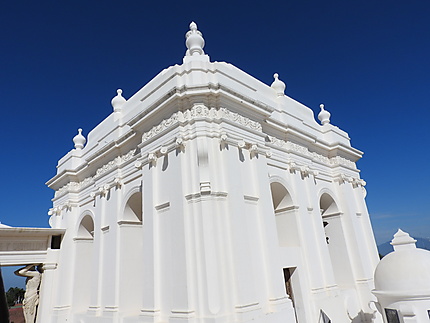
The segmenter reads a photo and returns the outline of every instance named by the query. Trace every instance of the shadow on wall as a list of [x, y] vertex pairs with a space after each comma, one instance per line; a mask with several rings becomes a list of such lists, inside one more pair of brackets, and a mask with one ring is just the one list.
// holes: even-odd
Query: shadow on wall
[[360, 311], [357, 315], [357, 316], [353, 318], [351, 322], [354, 323], [362, 323], [367, 322], [371, 323], [375, 319], [375, 315], [374, 314], [366, 313], [362, 312], [364, 311]]

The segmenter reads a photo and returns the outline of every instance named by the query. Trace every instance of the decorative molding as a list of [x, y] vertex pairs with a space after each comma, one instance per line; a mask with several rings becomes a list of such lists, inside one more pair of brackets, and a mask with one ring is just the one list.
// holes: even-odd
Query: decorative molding
[[290, 141], [285, 141], [281, 139], [275, 138], [277, 137], [267, 136], [272, 144], [290, 152], [294, 152], [299, 154], [310, 158], [315, 161], [325, 164], [329, 166], [337, 166], [341, 165], [353, 169], [357, 169], [355, 162], [352, 161], [340, 156], [335, 156], [330, 158], [315, 152], [311, 152], [308, 148], [292, 142]]
[[134, 165], [137, 169], [141, 169], [143, 166], [143, 165], [142, 161], [137, 161]]
[[359, 187], [364, 187], [366, 184], [366, 182], [362, 179], [355, 177], [349, 176], [344, 174], [340, 174], [335, 177], [334, 181], [340, 183], [338, 184], [350, 183], [352, 184], [354, 188]]
[[259, 199], [260, 198], [256, 196], [244, 195], [244, 200], [247, 201], [254, 202], [258, 202]]
[[319, 172], [316, 170], [310, 168], [309, 166], [305, 165], [299, 165], [296, 163], [291, 161], [287, 163], [291, 172], [299, 171], [303, 177], [307, 177], [311, 175], [315, 176], [314, 177], [318, 176]]
[[119, 156], [108, 162], [108, 163], [97, 169], [95, 175], [93, 176], [93, 180], [99, 177], [119, 165], [132, 159], [132, 158], [135, 154], [137, 149], [131, 149], [127, 154], [120, 156]]
[[246, 117], [240, 115], [240, 114], [232, 112], [225, 108], [220, 108], [219, 110], [220, 118], [224, 118], [251, 129], [260, 132], [262, 132], [262, 128], [261, 124]]
[[141, 313], [144, 314], [148, 313], [149, 314], [156, 314], [160, 313], [160, 309], [141, 309]]
[[281, 213], [289, 211], [298, 210], [300, 207], [296, 205], [290, 205], [292, 206], [288, 206], [281, 208], [275, 210], [275, 215], [281, 214]]
[[195, 317], [195, 311], [193, 310], [171, 310], [171, 314], [170, 318], [179, 319], [183, 320], [186, 319], [190, 319]]
[[56, 198], [61, 196], [67, 193], [73, 192], [77, 192], [83, 188], [88, 186], [94, 183], [94, 178], [92, 177], [88, 177], [83, 180], [84, 181], [78, 182], [70, 182], [60, 188], [55, 192], [55, 196]]
[[74, 236], [73, 241], [92, 241], [95, 239], [92, 237], [75, 237]]
[[61, 204], [49, 209], [48, 214], [48, 215], [53, 216], [51, 215], [60, 216], [63, 210], [70, 211], [71, 211], [72, 207], [76, 207], [78, 205], [69, 200], [67, 200], [67, 201]]
[[225, 119], [232, 122], [256, 131], [262, 132], [262, 128], [261, 124], [237, 113], [232, 112], [225, 108], [209, 108], [202, 104], [195, 104], [192, 108], [181, 112], [181, 111], [173, 113], [168, 119], [164, 119], [161, 123], [153, 127], [142, 135], [142, 143], [147, 141], [168, 129], [181, 122], [189, 122], [189, 121], [201, 118], [207, 118], [217, 120]]
[[155, 206], [155, 209], [158, 211], [165, 209], [170, 207], [170, 202], [166, 202]]
[[235, 308], [237, 309], [241, 309], [241, 310], [250, 308], [254, 308], [258, 306], [259, 304], [259, 302], [255, 302], [253, 303], [246, 304], [240, 305], [236, 305]]
[[125, 225], [131, 225], [129, 226], [133, 225], [135, 226], [138, 225], [142, 225], [142, 221], [137, 221], [125, 220], [121, 220], [116, 223], [120, 226]]
[[154, 166], [155, 166], [157, 159], [157, 153], [155, 152], [153, 153], [148, 153], [148, 154], [147, 158], [148, 162], [149, 163]]
[[226, 192], [210, 192], [207, 194], [203, 194], [199, 192], [200, 193], [189, 194], [185, 196], [186, 200], [190, 202], [191, 201], [199, 199], [205, 197], [223, 198], [227, 197], [228, 193]]
[[182, 151], [184, 151], [186, 145], [183, 138], [181, 136], [177, 136], [179, 137], [176, 137], [175, 144], [175, 148], [177, 148], [181, 150]]
[[78, 192], [83, 189], [95, 183], [95, 180], [112, 169], [130, 160], [135, 156], [137, 149], [132, 149], [127, 153], [123, 155], [115, 157], [115, 158], [97, 169], [94, 175], [86, 178], [82, 181], [78, 182], [70, 182], [58, 189], [55, 193], [55, 198], [65, 195], [67, 193]]

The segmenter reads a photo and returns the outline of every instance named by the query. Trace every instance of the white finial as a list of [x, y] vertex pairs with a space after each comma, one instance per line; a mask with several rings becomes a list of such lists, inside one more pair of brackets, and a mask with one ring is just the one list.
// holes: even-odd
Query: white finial
[[324, 108], [324, 104], [320, 104], [320, 108], [321, 110], [319, 114], [318, 113], [318, 118], [321, 122], [323, 126], [324, 125], [328, 123], [330, 123], [330, 118], [331, 114], [326, 110]]
[[118, 89], [117, 92], [117, 96], [116, 96], [111, 100], [111, 104], [114, 110], [114, 112], [120, 112], [122, 108], [122, 107], [126, 101], [126, 100], [122, 95], [122, 89]]
[[195, 22], [191, 22], [189, 26], [190, 30], [186, 33], [186, 46], [188, 50], [187, 49], [186, 55], [189, 56], [200, 55], [204, 55], [203, 46], [204, 48], [205, 42], [201, 32], [197, 30], [197, 26]]
[[412, 238], [409, 234], [405, 232], [400, 229], [399, 228], [395, 235], [394, 236], [394, 237], [390, 244], [393, 246], [395, 251], [399, 250], [416, 248], [416, 240]]
[[78, 133], [73, 139], [74, 144], [75, 148], [75, 149], [80, 150], [83, 148], [86, 142], [86, 140], [84, 136], [82, 134], [82, 128], [78, 129]]
[[273, 76], [275, 80], [273, 82], [271, 85], [271, 86], [275, 91], [278, 97], [284, 96], [285, 95], [284, 92], [286, 87], [285, 83], [278, 79], [279, 76], [276, 72]]

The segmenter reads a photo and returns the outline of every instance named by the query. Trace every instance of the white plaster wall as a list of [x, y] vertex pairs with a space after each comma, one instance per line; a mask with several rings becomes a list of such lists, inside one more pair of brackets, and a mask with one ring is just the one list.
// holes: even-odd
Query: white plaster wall
[[[354, 163], [362, 154], [351, 147], [346, 133], [329, 124], [321, 126], [316, 123], [310, 109], [287, 97], [277, 97], [272, 89], [228, 64], [189, 59], [188, 63], [165, 70], [124, 104], [123, 112], [112, 114], [89, 134], [87, 146], [82, 150], [74, 150], [59, 161], [58, 175], [48, 182], [56, 191], [51, 222], [54, 227], [67, 229], [58, 258], [58, 268], [44, 278], [42, 296], [53, 300], [44, 304], [38, 322], [237, 322], [296, 322], [317, 322], [322, 309], [334, 322], [369, 321], [373, 270], [377, 262], [376, 248], [364, 199], [363, 184]], [[94, 221], [94, 237], [80, 240], [79, 224], [85, 214], [91, 214]], [[279, 189], [281, 184], [290, 197], [276, 211], [273, 205], [271, 188]], [[322, 194], [329, 194], [337, 206], [335, 211], [320, 215]], [[142, 194], [141, 215], [134, 214], [127, 203], [135, 193]], [[294, 303], [286, 296], [283, 268], [290, 268]], [[220, 85], [215, 91], [212, 84]], [[323, 228], [325, 220], [330, 224]]]

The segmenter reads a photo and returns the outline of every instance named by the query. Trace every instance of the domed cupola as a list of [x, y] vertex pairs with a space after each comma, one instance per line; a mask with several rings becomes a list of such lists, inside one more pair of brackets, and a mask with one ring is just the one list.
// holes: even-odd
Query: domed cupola
[[394, 247], [394, 251], [384, 257], [379, 263], [376, 268], [374, 276], [375, 288], [372, 292], [378, 298], [379, 308], [387, 322], [390, 322], [389, 315], [395, 315], [402, 317], [413, 317], [417, 318], [421, 317], [429, 319], [427, 311], [430, 307], [430, 251], [417, 248], [415, 244], [416, 240], [410, 237], [409, 234], [399, 229], [391, 243]]

